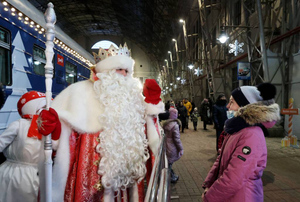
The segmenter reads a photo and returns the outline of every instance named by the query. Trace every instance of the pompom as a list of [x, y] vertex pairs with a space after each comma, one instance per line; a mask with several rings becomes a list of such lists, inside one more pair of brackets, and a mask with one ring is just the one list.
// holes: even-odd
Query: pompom
[[269, 83], [262, 83], [257, 86], [257, 88], [260, 92], [261, 94], [261, 98], [262, 96], [263, 100], [267, 100], [274, 99], [276, 94], [276, 88], [273, 84]]

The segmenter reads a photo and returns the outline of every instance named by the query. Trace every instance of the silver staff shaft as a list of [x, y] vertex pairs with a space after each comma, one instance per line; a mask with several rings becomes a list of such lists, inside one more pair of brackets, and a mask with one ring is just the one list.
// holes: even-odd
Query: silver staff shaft
[[[47, 103], [46, 106], [48, 111], [49, 109], [52, 96], [52, 86], [53, 70], [53, 66], [52, 62], [54, 54], [53, 48], [54, 46], [53, 42], [55, 35], [55, 30], [54, 25], [56, 21], [56, 17], [55, 12], [53, 8], [54, 7], [52, 3], [48, 3], [48, 7], [45, 13], [45, 17], [47, 30], [46, 35], [46, 48], [45, 52], [46, 58], [45, 73], [46, 95], [46, 99]], [[45, 198], [46, 202], [52, 202], [52, 163], [53, 165], [52, 158], [52, 147], [51, 134], [46, 137], [44, 144], [45, 160], [45, 194]]]

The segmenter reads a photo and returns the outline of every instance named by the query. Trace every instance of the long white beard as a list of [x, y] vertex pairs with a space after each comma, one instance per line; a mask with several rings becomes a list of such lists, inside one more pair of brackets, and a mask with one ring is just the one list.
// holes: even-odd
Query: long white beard
[[139, 181], [143, 179], [146, 173], [146, 168], [145, 163], [149, 157], [147, 140], [145, 134], [145, 108], [143, 104], [142, 89], [140, 82], [130, 76], [124, 77], [113, 70], [111, 71], [97, 74], [99, 80], [94, 83], [94, 87], [100, 102], [104, 109], [104, 113], [99, 116], [99, 121], [104, 123], [104, 130], [99, 134], [100, 142], [96, 148], [97, 152], [101, 154], [101, 159], [98, 170], [98, 174], [102, 175], [101, 183], [106, 188], [111, 188], [115, 191], [123, 190], [133, 185], [137, 180]]

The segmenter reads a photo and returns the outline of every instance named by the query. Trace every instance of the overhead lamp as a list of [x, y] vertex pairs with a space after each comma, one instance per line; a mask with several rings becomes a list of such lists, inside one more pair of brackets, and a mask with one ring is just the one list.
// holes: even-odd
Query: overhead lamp
[[177, 40], [173, 38], [172, 41], [176, 42]]
[[175, 78], [179, 81], [180, 79], [180, 77]]
[[167, 59], [164, 60], [167, 62]]
[[189, 69], [193, 69], [194, 65], [191, 64], [189, 65], [188, 66]]
[[169, 54], [171, 54], [171, 51], [168, 51]]
[[36, 65], [40, 65], [42, 63], [39, 61], [35, 60], [34, 63]]
[[179, 22], [184, 23], [185, 23], [185, 20], [181, 19], [180, 18]]
[[222, 29], [220, 35], [218, 39], [220, 42], [221, 44], [222, 42], [222, 44], [226, 42], [229, 38], [224, 29]]

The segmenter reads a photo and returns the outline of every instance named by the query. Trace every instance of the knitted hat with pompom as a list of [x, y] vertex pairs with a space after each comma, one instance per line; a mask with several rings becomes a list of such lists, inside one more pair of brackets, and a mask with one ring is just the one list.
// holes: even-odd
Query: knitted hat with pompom
[[269, 83], [263, 83], [256, 86], [243, 86], [239, 87], [232, 91], [232, 94], [231, 94], [234, 99], [240, 107], [250, 104], [259, 102], [260, 101], [264, 101], [274, 99], [276, 94], [276, 88], [273, 84]]

